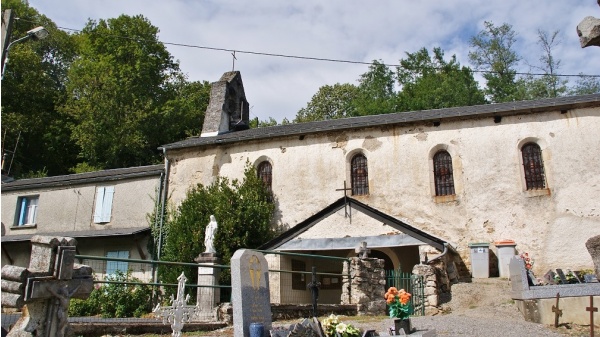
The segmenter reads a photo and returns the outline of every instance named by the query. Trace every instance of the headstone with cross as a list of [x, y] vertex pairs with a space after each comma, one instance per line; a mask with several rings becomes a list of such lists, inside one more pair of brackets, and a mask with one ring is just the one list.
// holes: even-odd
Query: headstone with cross
[[593, 296], [590, 296], [590, 306], [588, 307], [586, 307], [586, 311], [589, 311], [590, 313], [590, 336], [593, 337], [594, 337], [594, 312], [598, 312], [598, 308], [593, 306]]
[[368, 257], [368, 255], [371, 251], [371, 250], [367, 248], [367, 242], [363, 241], [355, 248], [355, 253], [357, 253], [359, 258], [362, 259], [364, 259]]
[[562, 311], [559, 307], [559, 301], [560, 295], [561, 294], [557, 293], [556, 298], [556, 303], [555, 307], [553, 304], [552, 308], [552, 312], [556, 313], [555, 314], [555, 322], [554, 326], [557, 328], [559, 324], [559, 317], [563, 316], [562, 315]]
[[29, 268], [24, 268], [10, 265], [2, 267], [2, 306], [20, 308], [24, 306], [22, 317], [15, 324], [7, 336], [64, 336], [69, 334], [68, 313], [70, 298], [86, 299], [93, 289], [92, 269], [88, 266], [75, 264], [75, 248], [77, 243], [75, 239], [66, 237], [35, 236], [30, 239], [32, 247]]
[[177, 298], [175, 298], [171, 295], [172, 306], [161, 307], [159, 303], [156, 308], [154, 308], [153, 312], [163, 319], [163, 325], [168, 323], [171, 325], [173, 337], [180, 337], [185, 323], [188, 323], [193, 316], [200, 310], [198, 306], [186, 306], [190, 296], [189, 294], [185, 295], [185, 286], [187, 279], [182, 271], [182, 273], [178, 278]]

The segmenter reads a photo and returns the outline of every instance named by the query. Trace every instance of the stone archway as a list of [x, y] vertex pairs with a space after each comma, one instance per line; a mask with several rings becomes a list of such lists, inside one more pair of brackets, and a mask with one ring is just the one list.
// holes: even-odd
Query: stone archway
[[369, 254], [369, 257], [374, 258], [383, 259], [384, 261], [384, 269], [387, 270], [394, 270], [395, 268], [395, 264], [390, 256], [384, 252], [380, 250], [374, 249], [373, 248]]

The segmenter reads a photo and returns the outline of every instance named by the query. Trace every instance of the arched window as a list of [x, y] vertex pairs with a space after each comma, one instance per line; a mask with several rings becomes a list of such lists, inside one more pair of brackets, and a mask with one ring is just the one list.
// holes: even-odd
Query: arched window
[[272, 167], [269, 161], [262, 161], [258, 166], [257, 170], [258, 178], [261, 180], [271, 196], [272, 194]]
[[439, 151], [434, 155], [433, 160], [433, 165], [435, 184], [435, 190], [436, 196], [454, 195], [455, 193], [453, 176], [452, 159], [450, 155], [447, 151]]
[[361, 154], [357, 154], [352, 158], [351, 163], [351, 173], [352, 191], [352, 195], [369, 195], [368, 177], [368, 173], [367, 158]]
[[543, 163], [541, 149], [536, 143], [527, 143], [521, 148], [526, 186], [526, 190], [545, 189], [546, 187], [546, 183]]

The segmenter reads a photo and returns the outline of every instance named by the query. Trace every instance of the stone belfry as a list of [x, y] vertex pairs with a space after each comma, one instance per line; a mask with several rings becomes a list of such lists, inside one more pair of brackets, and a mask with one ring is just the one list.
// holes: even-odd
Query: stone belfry
[[244, 130], [249, 128], [249, 105], [245, 95], [242, 79], [239, 71], [232, 71], [224, 73], [219, 81], [212, 83], [211, 88], [211, 92], [209, 104], [206, 111], [201, 137], [210, 137], [229, 132], [235, 131]]

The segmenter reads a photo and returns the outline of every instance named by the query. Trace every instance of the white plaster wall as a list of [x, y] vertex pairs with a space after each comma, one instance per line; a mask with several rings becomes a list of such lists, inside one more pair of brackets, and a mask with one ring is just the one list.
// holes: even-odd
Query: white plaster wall
[[[269, 158], [273, 167], [273, 190], [276, 200], [276, 224], [291, 227], [343, 196], [339, 190], [345, 180], [349, 183], [349, 159], [359, 150], [368, 158], [370, 194], [357, 199], [415, 227], [447, 240], [455, 245], [468, 266], [468, 243], [506, 239], [516, 240], [518, 251], [528, 251], [536, 261], [534, 270], [541, 274], [550, 268], [588, 269], [594, 266], [584, 244], [589, 237], [600, 234], [600, 166], [597, 161], [600, 156], [600, 107], [568, 111], [563, 115], [559, 111], [504, 117], [500, 123], [494, 123], [493, 118], [446, 122], [437, 127], [423, 124], [312, 134], [302, 137], [288, 137], [203, 148], [170, 151], [168, 155], [171, 165], [169, 192], [174, 203], [180, 203], [188, 188], [198, 183], [210, 184], [216, 174], [241, 179], [245, 162], [257, 164], [261, 158]], [[519, 146], [527, 140], [534, 140], [542, 147], [548, 188], [540, 193], [526, 192], [523, 184]], [[453, 158], [456, 197], [446, 201], [434, 197], [431, 185], [430, 158], [438, 147], [445, 147]]]
[[[37, 189], [5, 192], [2, 193], [2, 212], [1, 216], [5, 234], [11, 235], [90, 230], [98, 230], [111, 228], [148, 227], [148, 222], [145, 216], [154, 210], [156, 195], [159, 182], [159, 177], [145, 177], [126, 181], [105, 182], [94, 185], [85, 185], [70, 187]], [[35, 227], [15, 227], [15, 213], [17, 209], [17, 200], [19, 196], [30, 196], [39, 194], [39, 201]], [[92, 221], [95, 207], [96, 190], [97, 186], [115, 186], [115, 191], [113, 197], [111, 221], [107, 223], [97, 224]]]

